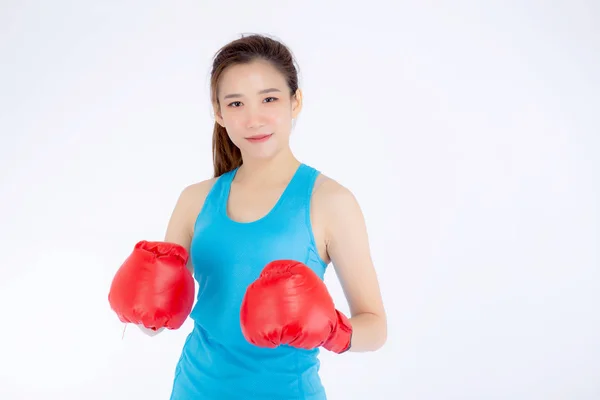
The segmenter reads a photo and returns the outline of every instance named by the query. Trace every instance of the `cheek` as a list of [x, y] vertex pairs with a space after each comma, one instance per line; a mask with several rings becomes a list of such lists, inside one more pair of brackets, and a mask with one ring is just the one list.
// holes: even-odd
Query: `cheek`
[[282, 107], [275, 108], [266, 114], [265, 120], [267, 124], [271, 126], [275, 129], [284, 127], [288, 125], [291, 118], [291, 114], [286, 108]]
[[227, 131], [228, 129], [229, 134], [233, 136], [242, 135], [245, 128], [245, 119], [242, 113], [231, 113], [223, 116], [224, 121]]

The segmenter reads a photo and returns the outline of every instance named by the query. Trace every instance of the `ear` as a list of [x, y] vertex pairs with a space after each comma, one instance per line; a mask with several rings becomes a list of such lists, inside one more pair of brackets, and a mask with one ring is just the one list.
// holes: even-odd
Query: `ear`
[[296, 92], [292, 98], [291, 105], [292, 103], [292, 117], [293, 119], [297, 118], [297, 117], [302, 109], [303, 101], [303, 95], [301, 89], [297, 88]]
[[214, 104], [213, 107], [214, 112], [215, 120], [220, 126], [225, 127], [223, 118], [221, 113], [219, 104]]

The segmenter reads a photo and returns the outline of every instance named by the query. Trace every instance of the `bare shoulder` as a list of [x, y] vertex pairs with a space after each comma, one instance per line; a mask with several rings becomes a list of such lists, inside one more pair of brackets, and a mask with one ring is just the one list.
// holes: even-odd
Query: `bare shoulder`
[[327, 238], [342, 224], [362, 219], [362, 212], [355, 195], [350, 189], [331, 177], [322, 174], [317, 178], [313, 192], [312, 206], [316, 215], [324, 222], [325, 231]]
[[206, 199], [216, 180], [216, 178], [211, 178], [199, 182], [193, 183], [185, 187], [181, 192], [179, 201], [187, 216], [188, 221], [190, 221], [190, 226], [191, 228], [197, 216], [204, 204]]
[[180, 195], [181, 199], [185, 202], [191, 202], [196, 204], [200, 201], [203, 205], [203, 203], [214, 184], [217, 178], [211, 178], [199, 182], [193, 183], [185, 187], [182, 191]]
[[187, 248], [188, 248], [193, 234], [194, 223], [198, 214], [203, 206], [207, 196], [214, 184], [216, 178], [212, 178], [206, 180], [191, 184], [185, 187], [180, 193], [170, 218], [165, 236], [166, 241], [178, 243]]
[[353, 192], [348, 188], [336, 180], [323, 174], [320, 174], [315, 183], [313, 194], [313, 200], [316, 206], [334, 212], [339, 212], [340, 207], [346, 209], [349, 207], [356, 207], [358, 204], [357, 200]]

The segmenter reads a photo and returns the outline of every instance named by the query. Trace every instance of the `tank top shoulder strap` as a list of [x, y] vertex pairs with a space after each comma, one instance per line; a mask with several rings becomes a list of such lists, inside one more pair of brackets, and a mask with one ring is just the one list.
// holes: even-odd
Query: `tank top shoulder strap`
[[218, 214], [227, 195], [232, 181], [238, 168], [234, 169], [219, 176], [215, 181], [204, 201], [204, 204], [198, 218], [204, 215], [213, 217]]
[[309, 205], [315, 181], [320, 172], [312, 167], [305, 164], [301, 164], [298, 169], [294, 177], [289, 184], [285, 192], [286, 200], [288, 202], [294, 202], [296, 206], [304, 207]]
[[306, 224], [310, 225], [310, 205], [312, 193], [315, 181], [320, 172], [315, 169], [305, 164], [301, 164], [293, 178], [282, 195], [280, 211], [289, 214], [284, 216], [280, 215], [277, 217], [282, 218], [296, 219], [300, 218]]

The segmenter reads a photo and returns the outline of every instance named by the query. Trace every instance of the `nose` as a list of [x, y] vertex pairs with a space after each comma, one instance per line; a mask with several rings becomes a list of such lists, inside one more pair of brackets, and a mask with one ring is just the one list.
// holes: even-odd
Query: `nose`
[[246, 128], [252, 130], [259, 129], [265, 125], [265, 117], [263, 112], [259, 108], [255, 107], [247, 107], [246, 122]]

